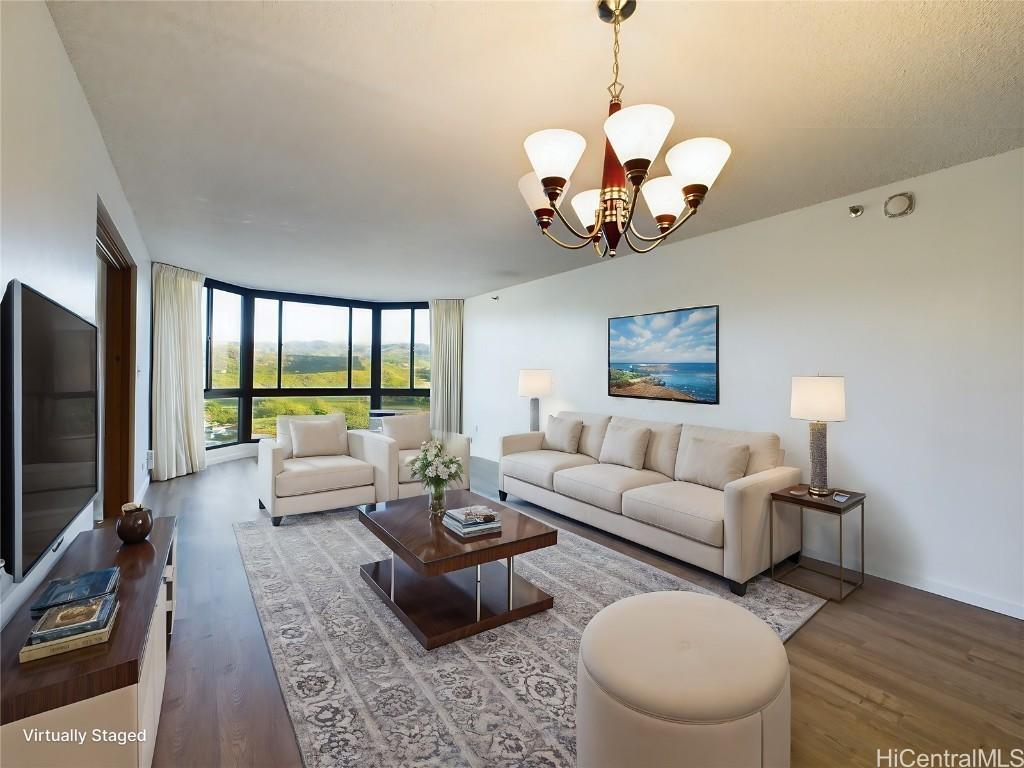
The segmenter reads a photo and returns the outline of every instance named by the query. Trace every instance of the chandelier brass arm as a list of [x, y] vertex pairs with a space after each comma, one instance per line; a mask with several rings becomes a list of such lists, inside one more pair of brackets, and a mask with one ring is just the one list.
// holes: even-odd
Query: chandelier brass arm
[[575, 250], [586, 248], [593, 240], [589, 238], [577, 244], [570, 244], [562, 241], [550, 233], [548, 229], [541, 229], [542, 234], [558, 245], [566, 249]]
[[659, 244], [675, 232], [696, 212], [696, 208], [687, 207], [670, 228], [656, 236], [650, 237], [644, 235], [638, 231], [631, 222], [628, 231], [639, 241]]
[[568, 230], [576, 237], [580, 239], [591, 240], [600, 232], [600, 228], [603, 221], [603, 209], [591, 232], [587, 233], [581, 233], [564, 217], [556, 203], [551, 203], [557, 217]]

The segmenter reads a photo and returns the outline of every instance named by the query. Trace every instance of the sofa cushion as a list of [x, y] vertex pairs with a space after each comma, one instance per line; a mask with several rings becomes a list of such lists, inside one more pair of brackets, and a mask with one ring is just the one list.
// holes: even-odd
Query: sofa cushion
[[549, 490], [553, 490], [553, 478], [555, 473], [561, 470], [596, 463], [595, 459], [580, 453], [574, 454], [545, 450], [536, 450], [517, 453], [502, 457], [500, 464], [500, 473]]
[[283, 449], [284, 458], [292, 458], [294, 455], [291, 425], [294, 422], [301, 422], [312, 421], [333, 423], [337, 430], [342, 446], [341, 453], [348, 454], [348, 438], [345, 414], [327, 414], [323, 415], [293, 416], [289, 415], [278, 415], [276, 421], [276, 440]]
[[650, 470], [636, 469], [615, 464], [605, 464], [601, 463], [561, 470], [554, 475], [554, 491], [583, 502], [616, 513], [622, 512], [622, 496], [625, 491], [647, 485], [672, 482], [670, 478]]
[[371, 485], [374, 481], [373, 465], [350, 456], [338, 455], [284, 459], [283, 464], [284, 471], [275, 477], [275, 492], [278, 497], [285, 497]]
[[622, 500], [622, 515], [718, 548], [724, 547], [724, 525], [725, 495], [722, 491], [690, 483], [677, 481], [638, 488], [624, 493]]
[[677, 423], [644, 420], [618, 416], [613, 416], [609, 426], [644, 427], [649, 428], [651, 432], [643, 467], [672, 477], [678, 452], [682, 425]]
[[549, 416], [542, 443], [542, 449], [559, 451], [572, 454], [577, 453], [578, 447], [583, 426], [582, 420], [553, 416]]
[[400, 450], [398, 453], [398, 460], [399, 482], [404, 483], [418, 481], [418, 478], [414, 477], [412, 473], [412, 464], [419, 455], [421, 448]]
[[305, 457], [341, 455], [346, 452], [338, 429], [334, 422], [322, 420], [291, 420], [290, 427], [292, 442], [292, 455], [297, 458]]
[[611, 417], [606, 415], [577, 412], [564, 411], [557, 414], [561, 418], [580, 419], [583, 424], [577, 451], [595, 459], [599, 457], [607, 428]]
[[701, 426], [683, 425], [680, 444], [680, 453], [685, 446], [688, 438], [697, 437], [730, 444], [742, 444], [750, 446], [750, 455], [745, 475], [749, 475], [782, 465], [784, 453], [781, 449], [779, 436], [773, 433], [740, 431]]
[[643, 468], [648, 444], [650, 437], [650, 429], [643, 427], [628, 427], [620, 425], [609, 425], [600, 454], [599, 461], [605, 464], [616, 464], [639, 470]]
[[675, 475], [678, 480], [693, 483], [723, 491], [727, 484], [743, 477], [749, 461], [750, 449], [747, 444], [731, 444], [695, 437], [691, 437], [679, 452]]
[[423, 443], [431, 440], [432, 436], [429, 425], [430, 415], [427, 411], [422, 413], [384, 417], [381, 419], [382, 429], [384, 436], [394, 439], [399, 450], [419, 449]]

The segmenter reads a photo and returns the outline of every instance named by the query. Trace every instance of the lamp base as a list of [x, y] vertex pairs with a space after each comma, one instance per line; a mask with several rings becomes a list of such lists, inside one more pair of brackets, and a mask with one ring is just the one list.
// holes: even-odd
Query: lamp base
[[540, 431], [539, 416], [539, 398], [530, 398], [530, 432], [536, 432]]
[[808, 494], [813, 496], [820, 497], [826, 497], [832, 495], [832, 490], [828, 488], [812, 486], [808, 488]]
[[810, 423], [810, 462], [811, 468], [809, 488], [809, 493], [814, 496], [825, 496], [829, 495], [827, 472], [827, 426], [825, 422], [816, 421]]

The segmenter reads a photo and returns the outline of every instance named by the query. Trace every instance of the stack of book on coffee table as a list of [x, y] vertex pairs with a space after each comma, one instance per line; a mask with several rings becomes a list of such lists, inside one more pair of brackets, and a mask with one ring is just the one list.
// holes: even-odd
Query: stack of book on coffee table
[[472, 505], [472, 506], [448, 510], [445, 514], [442, 522], [446, 527], [462, 537], [468, 537], [501, 531], [501, 523], [497, 512], [483, 505]]
[[119, 606], [115, 591], [119, 582], [119, 569], [115, 567], [81, 574], [71, 579], [53, 580], [41, 596], [31, 607], [32, 616], [38, 618], [19, 654], [19, 661], [23, 663], [107, 642], [111, 634]]

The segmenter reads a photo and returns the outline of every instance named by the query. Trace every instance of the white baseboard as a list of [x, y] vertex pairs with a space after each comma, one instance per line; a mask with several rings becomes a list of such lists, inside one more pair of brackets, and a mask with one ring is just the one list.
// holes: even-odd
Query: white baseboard
[[206, 451], [206, 462], [208, 466], [244, 458], [253, 458], [257, 456], [258, 452], [258, 443], [244, 443]]

